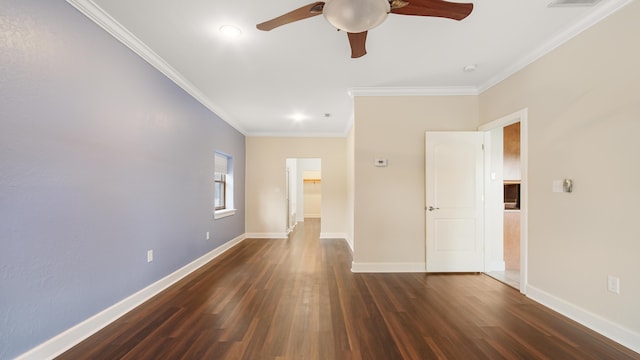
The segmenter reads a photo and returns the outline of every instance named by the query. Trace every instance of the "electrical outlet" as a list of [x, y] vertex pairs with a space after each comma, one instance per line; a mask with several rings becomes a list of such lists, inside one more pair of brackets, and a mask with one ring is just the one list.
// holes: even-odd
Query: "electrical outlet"
[[620, 292], [620, 279], [617, 277], [609, 275], [607, 280], [609, 281], [607, 283], [608, 291], [617, 294], [621, 293]]
[[153, 261], [153, 250], [148, 250], [147, 253], [147, 262], [149, 263]]
[[210, 240], [210, 232], [206, 232], [206, 240]]

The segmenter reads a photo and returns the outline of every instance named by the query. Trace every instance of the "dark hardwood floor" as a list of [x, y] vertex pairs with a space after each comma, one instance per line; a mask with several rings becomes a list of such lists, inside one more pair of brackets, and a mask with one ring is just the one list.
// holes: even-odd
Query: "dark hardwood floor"
[[319, 240], [319, 220], [308, 219], [299, 225], [288, 240], [248, 239], [62, 355], [59, 359], [640, 359], [639, 355], [566, 318], [531, 301], [515, 290], [485, 275], [431, 275], [414, 273], [392, 274], [354, 274], [350, 272], [351, 254], [344, 240]]

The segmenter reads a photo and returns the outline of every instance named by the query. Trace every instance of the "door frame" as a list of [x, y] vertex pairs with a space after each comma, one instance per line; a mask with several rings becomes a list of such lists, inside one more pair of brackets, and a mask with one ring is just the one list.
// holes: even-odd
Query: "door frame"
[[[520, 200], [521, 201], [520, 210], [521, 223], [520, 234], [520, 292], [526, 294], [528, 279], [528, 183], [528, 107], [520, 110], [485, 124], [478, 127], [478, 131], [486, 132], [497, 128], [501, 128], [515, 123], [520, 122], [520, 149], [521, 190]], [[487, 228], [485, 225], [485, 244], [487, 240], [486, 234]]]
[[[285, 193], [284, 195], [287, 209], [285, 223], [285, 233], [288, 234], [294, 229], [298, 222], [304, 222], [304, 171], [307, 170], [319, 171], [322, 175], [324, 164], [323, 166], [324, 159], [320, 156], [285, 156]], [[289, 204], [291, 195], [295, 200], [295, 206], [296, 216], [292, 224], [289, 224], [290, 212]], [[318, 169], [310, 169], [308, 166], [308, 161], [317, 161]], [[291, 171], [289, 167], [289, 161], [295, 161], [295, 171]], [[322, 203], [321, 202], [320, 219], [323, 215]], [[324, 190], [321, 189], [320, 197], [323, 197]], [[295, 194], [291, 191], [291, 187], [295, 188]], [[290, 230], [288, 225], [290, 225]]]

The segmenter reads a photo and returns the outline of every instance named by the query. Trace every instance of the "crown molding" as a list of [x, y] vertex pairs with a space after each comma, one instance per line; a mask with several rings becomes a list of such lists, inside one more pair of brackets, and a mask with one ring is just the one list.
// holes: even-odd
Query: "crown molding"
[[338, 132], [336, 133], [327, 133], [301, 132], [249, 132], [244, 135], [247, 137], [261, 137], [300, 138], [345, 138], [348, 134]]
[[362, 96], [462, 96], [477, 95], [480, 93], [476, 87], [451, 86], [453, 87], [358, 87], [349, 89], [348, 93], [351, 97]]
[[477, 87], [472, 86], [464, 87], [358, 87], [349, 89], [348, 93], [351, 97], [360, 96], [455, 96], [478, 95], [496, 85], [560, 46], [606, 18], [624, 7], [634, 0], [611, 0], [600, 4], [596, 10], [540, 46], [521, 58], [503, 71], [496, 74], [488, 80]]
[[207, 108], [231, 126], [244, 135], [246, 131], [243, 127], [228, 114], [224, 112], [221, 108], [212, 102], [194, 85], [156, 53], [100, 7], [91, 0], [65, 0], [71, 5], [127, 47], [146, 61]]
[[498, 84], [555, 49], [611, 15], [632, 2], [634, 0], [611, 0], [600, 4], [596, 10], [540, 46], [529, 53], [501, 72], [495, 75], [487, 81], [478, 87], [479, 93], [483, 92]]

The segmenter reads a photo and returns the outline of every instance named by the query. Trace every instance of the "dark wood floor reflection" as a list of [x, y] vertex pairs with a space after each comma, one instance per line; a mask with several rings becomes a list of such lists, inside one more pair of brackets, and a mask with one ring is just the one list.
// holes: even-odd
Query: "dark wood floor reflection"
[[515, 290], [485, 275], [369, 274], [351, 274], [351, 254], [344, 240], [319, 240], [319, 220], [306, 219], [287, 240], [248, 239], [141, 306], [62, 355], [59, 359], [384, 359], [639, 359], [639, 355], [531, 301]]

